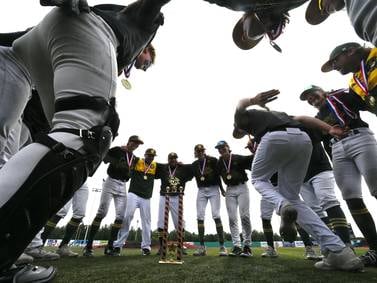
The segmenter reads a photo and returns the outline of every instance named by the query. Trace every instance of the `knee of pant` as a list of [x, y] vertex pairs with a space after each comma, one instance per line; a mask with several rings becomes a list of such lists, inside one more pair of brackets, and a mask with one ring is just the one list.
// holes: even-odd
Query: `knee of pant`
[[324, 201], [322, 205], [322, 202], [321, 205], [323, 209], [323, 210], [327, 210], [334, 207], [339, 206], [340, 206], [340, 205], [339, 201], [335, 199], [335, 200]]
[[85, 216], [85, 211], [76, 211], [74, 212], [72, 217], [78, 219], [83, 219]]

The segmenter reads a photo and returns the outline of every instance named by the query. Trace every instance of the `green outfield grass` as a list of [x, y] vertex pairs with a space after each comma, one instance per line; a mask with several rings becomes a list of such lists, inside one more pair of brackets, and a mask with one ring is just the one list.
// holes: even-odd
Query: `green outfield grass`
[[[254, 256], [250, 258], [218, 257], [216, 248], [210, 248], [206, 257], [195, 257], [191, 255], [193, 251], [189, 251], [189, 255], [184, 256], [184, 265], [170, 265], [157, 263], [159, 258], [154, 250], [151, 256], [141, 256], [138, 249], [123, 249], [121, 257], [104, 257], [102, 249], [96, 249], [94, 258], [86, 258], [81, 256], [77, 258], [65, 258], [52, 262], [36, 262], [43, 266], [53, 265], [58, 268], [58, 274], [54, 282], [174, 282], [178, 283], [183, 282], [327, 282], [377, 282], [377, 268], [366, 268], [364, 273], [354, 273], [334, 271], [318, 271], [313, 266], [314, 262], [303, 259], [303, 248], [279, 248], [280, 257], [275, 259], [260, 258], [263, 249], [253, 249]], [[366, 250], [357, 250], [357, 254], [361, 254]], [[81, 249], [73, 248], [77, 252], [81, 252]]]

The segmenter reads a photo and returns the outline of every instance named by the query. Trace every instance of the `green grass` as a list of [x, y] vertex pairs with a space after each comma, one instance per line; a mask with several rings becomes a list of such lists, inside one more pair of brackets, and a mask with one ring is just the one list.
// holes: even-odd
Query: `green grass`
[[[218, 257], [216, 248], [208, 249], [208, 255], [204, 257], [194, 257], [191, 250], [188, 255], [184, 257], [184, 265], [158, 264], [159, 257], [155, 255], [156, 251], [150, 256], [141, 256], [139, 249], [123, 249], [121, 257], [104, 257], [102, 249], [96, 250], [94, 258], [85, 258], [81, 256], [77, 258], [63, 258], [58, 261], [50, 262], [39, 262], [43, 266], [53, 265], [58, 268], [58, 274], [54, 282], [158, 282], [162, 283], [171, 282], [298, 282], [377, 282], [377, 268], [366, 268], [364, 273], [357, 273], [334, 271], [320, 271], [313, 268], [314, 261], [303, 260], [303, 248], [279, 248], [279, 258], [273, 259], [261, 258], [262, 249], [253, 249], [254, 256], [250, 258]], [[366, 250], [357, 250], [358, 254], [362, 254]], [[77, 252], [82, 252], [78, 249], [72, 249]]]

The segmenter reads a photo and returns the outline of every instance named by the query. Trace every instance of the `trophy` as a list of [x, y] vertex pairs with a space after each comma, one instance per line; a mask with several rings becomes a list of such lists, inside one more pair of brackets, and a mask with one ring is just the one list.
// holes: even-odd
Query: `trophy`
[[[183, 264], [182, 256], [183, 242], [183, 187], [178, 185], [180, 183], [170, 182], [171, 186], [166, 188], [165, 202], [164, 211], [164, 219], [163, 238], [159, 263], [166, 264]], [[168, 228], [169, 216], [170, 196], [178, 193], [179, 198], [178, 213], [178, 222], [177, 241], [168, 241]]]

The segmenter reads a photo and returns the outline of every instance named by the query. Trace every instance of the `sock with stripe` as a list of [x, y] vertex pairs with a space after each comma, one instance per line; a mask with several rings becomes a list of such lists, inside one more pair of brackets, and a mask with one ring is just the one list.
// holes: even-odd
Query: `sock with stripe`
[[262, 219], [262, 223], [264, 235], [266, 239], [267, 243], [267, 245], [273, 248], [274, 248], [273, 233], [272, 225], [271, 224], [271, 220], [269, 219]]
[[204, 246], [204, 233], [205, 229], [204, 224], [204, 220], [197, 220], [198, 230], [199, 239], [201, 247], [202, 246]]
[[349, 208], [353, 218], [366, 240], [368, 244], [370, 249], [377, 250], [377, 234], [375, 224], [373, 219], [371, 215], [365, 205], [362, 199], [350, 199], [346, 201]]
[[82, 218], [74, 218], [72, 217], [68, 224], [66, 226], [65, 234], [61, 243], [59, 246], [59, 248], [69, 243], [77, 229], [81, 222]]
[[94, 238], [100, 227], [101, 223], [101, 222], [103, 218], [99, 216], [96, 216], [91, 224], [90, 229], [89, 227], [88, 240], [86, 246], [87, 249], [91, 249], [93, 248], [93, 244]]
[[110, 237], [108, 241], [108, 247], [111, 248], [113, 247], [113, 244], [116, 239], [117, 239], [118, 233], [122, 225], [122, 219], [116, 219], [112, 225], [111, 224]]
[[58, 222], [60, 221], [61, 217], [57, 215], [55, 215], [49, 219], [44, 227], [44, 230], [41, 235], [41, 238], [43, 242], [43, 244], [45, 243], [52, 232], [55, 228]]
[[345, 244], [351, 244], [349, 230], [347, 220], [343, 211], [340, 206], [341, 205], [337, 205], [326, 210], [327, 213], [332, 226], [333, 231], [338, 235]]
[[218, 236], [218, 238], [220, 246], [224, 246], [224, 238], [223, 227], [222, 222], [220, 218], [215, 218], [214, 220], [216, 225], [216, 229]]

